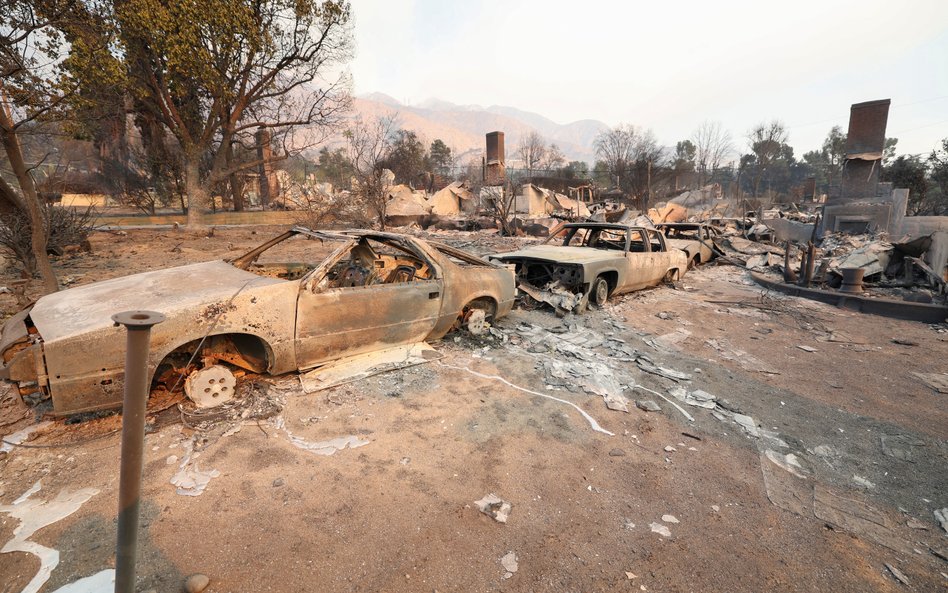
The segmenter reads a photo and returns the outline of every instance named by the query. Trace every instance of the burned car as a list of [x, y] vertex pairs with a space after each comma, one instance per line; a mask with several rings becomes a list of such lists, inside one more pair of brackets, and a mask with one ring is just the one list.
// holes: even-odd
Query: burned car
[[14, 382], [27, 400], [51, 397], [55, 415], [119, 407], [122, 403], [125, 330], [111, 322], [113, 313], [137, 309], [158, 311], [168, 318], [152, 329], [149, 370], [153, 385], [164, 384], [169, 390], [184, 383], [191, 399], [206, 405], [212, 398], [229, 399], [241, 372], [277, 374], [312, 368], [344, 357], [439, 338], [460, 323], [481, 323], [510, 312], [515, 296], [515, 278], [510, 270], [448, 246], [397, 234], [368, 231], [323, 232], [296, 227], [234, 260], [218, 260], [147, 272], [86, 285], [47, 295], [6, 321], [0, 334], [1, 378]]
[[688, 268], [688, 259], [685, 252], [668, 246], [662, 233], [654, 229], [615, 223], [586, 223], [568, 223], [542, 244], [517, 251], [493, 255], [491, 259], [515, 266], [518, 287], [534, 299], [551, 305], [560, 313], [583, 310], [589, 301], [600, 306], [611, 296], [657, 285], [664, 281], [674, 281], [680, 278]]
[[710, 225], [701, 223], [661, 223], [654, 226], [665, 234], [667, 245], [687, 252], [690, 268], [710, 261], [721, 251], [714, 243], [721, 234]]

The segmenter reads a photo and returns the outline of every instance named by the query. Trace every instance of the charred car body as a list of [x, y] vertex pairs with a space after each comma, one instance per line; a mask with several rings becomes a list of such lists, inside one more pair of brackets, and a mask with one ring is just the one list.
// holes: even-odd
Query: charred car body
[[325, 232], [294, 228], [240, 257], [159, 270], [82, 286], [41, 297], [35, 304], [10, 318], [0, 332], [1, 378], [17, 383], [22, 396], [52, 397], [53, 412], [60, 415], [122, 406], [125, 331], [112, 323], [111, 314], [130, 309], [148, 309], [164, 313], [168, 319], [152, 329], [149, 369], [153, 384], [179, 385], [186, 376], [192, 398], [221, 395], [236, 382], [233, 371], [278, 374], [315, 367], [340, 358], [441, 337], [461, 320], [499, 317], [511, 311], [516, 289], [512, 271], [448, 246], [397, 234], [367, 231]]
[[663, 281], [676, 281], [688, 268], [688, 259], [684, 251], [668, 247], [664, 236], [655, 229], [611, 223], [571, 223], [564, 226], [542, 244], [518, 251], [493, 255], [492, 259], [515, 265], [518, 287], [533, 298], [551, 304], [559, 312], [581, 311], [589, 301], [601, 305], [611, 296], [657, 285]]
[[720, 251], [715, 244], [715, 240], [721, 235], [716, 229], [707, 224], [699, 223], [659, 223], [654, 226], [665, 234], [667, 246], [685, 251], [689, 260], [689, 268], [711, 261]]

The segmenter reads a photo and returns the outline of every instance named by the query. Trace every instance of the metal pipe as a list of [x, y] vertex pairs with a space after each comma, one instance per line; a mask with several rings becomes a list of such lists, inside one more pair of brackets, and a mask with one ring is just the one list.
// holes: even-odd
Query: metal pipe
[[815, 245], [811, 240], [808, 244], [805, 273], [805, 278], [804, 287], [810, 287], [813, 279], [815, 264]]
[[151, 327], [165, 320], [164, 314], [150, 311], [128, 311], [113, 315], [112, 319], [116, 326], [125, 325], [127, 332], [123, 409], [122, 418], [122, 434], [116, 559], [115, 593], [134, 593], [140, 501], [143, 461], [145, 415], [148, 392], [148, 359]]

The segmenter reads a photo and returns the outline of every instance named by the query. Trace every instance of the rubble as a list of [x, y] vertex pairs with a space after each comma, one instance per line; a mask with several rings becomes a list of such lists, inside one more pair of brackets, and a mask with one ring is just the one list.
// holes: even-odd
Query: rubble
[[655, 402], [651, 400], [636, 400], [635, 404], [638, 408], [648, 412], [660, 412], [661, 410], [660, 406]]
[[907, 576], [894, 566], [886, 562], [884, 565], [886, 569], [890, 572], [897, 581], [904, 585], [910, 585], [910, 582]]
[[314, 393], [379, 374], [430, 362], [440, 359], [442, 355], [429, 345], [423, 342], [399, 346], [346, 358], [320, 367], [299, 376], [300, 383], [305, 393]]
[[512, 504], [491, 493], [481, 499], [473, 502], [481, 512], [489, 516], [496, 521], [500, 523], [506, 523], [512, 510]]

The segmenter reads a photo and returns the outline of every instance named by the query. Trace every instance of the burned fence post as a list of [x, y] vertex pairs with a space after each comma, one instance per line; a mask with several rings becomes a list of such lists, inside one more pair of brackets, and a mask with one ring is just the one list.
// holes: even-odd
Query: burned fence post
[[165, 320], [164, 314], [150, 311], [128, 311], [113, 315], [112, 319], [116, 325], [124, 325], [127, 330], [127, 338], [124, 389], [117, 539], [115, 593], [135, 593], [135, 573], [143, 460], [145, 416], [148, 391], [148, 375], [147, 366], [151, 327]]

